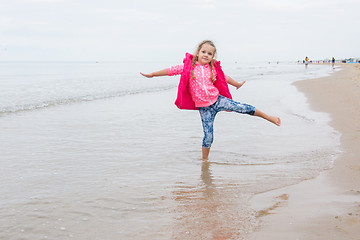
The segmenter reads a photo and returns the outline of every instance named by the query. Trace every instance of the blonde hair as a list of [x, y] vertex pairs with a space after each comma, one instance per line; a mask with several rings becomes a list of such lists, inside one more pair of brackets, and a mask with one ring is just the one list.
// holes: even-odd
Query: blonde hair
[[[198, 61], [198, 55], [201, 49], [204, 44], [208, 44], [214, 48], [214, 59], [216, 56], [216, 48], [214, 43], [210, 40], [203, 40], [198, 46], [196, 51], [193, 56], [192, 63], [191, 78], [195, 78], [193, 74], [193, 69], [195, 65], [196, 61]], [[212, 69], [213, 71], [213, 62], [212, 60], [209, 64], [211, 69], [211, 79], [214, 83], [215, 80], [213, 76]]]

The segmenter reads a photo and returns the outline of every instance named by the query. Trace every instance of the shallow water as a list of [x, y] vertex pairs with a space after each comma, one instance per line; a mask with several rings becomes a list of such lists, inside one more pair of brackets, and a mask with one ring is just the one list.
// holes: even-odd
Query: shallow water
[[215, 141], [212, 148], [209, 163], [200, 163], [202, 130], [198, 112], [177, 110], [173, 103], [176, 95], [177, 76], [154, 79], [143, 79], [138, 74], [139, 70], [161, 69], [170, 65], [158, 63], [77, 63], [1, 63], [0, 84], [2, 91], [0, 104], [0, 180], [2, 184], [0, 206], [0, 239], [218, 239], [225, 238], [244, 239], [257, 223], [256, 214], [248, 205], [248, 200], [255, 194], [314, 177], [321, 171], [332, 166], [332, 162], [339, 150], [339, 134], [327, 124], [330, 119], [327, 114], [314, 112], [309, 109], [306, 98], [291, 85], [293, 81], [330, 74], [331, 70], [324, 66], [310, 66], [306, 71], [302, 65], [292, 64], [223, 64], [225, 72], [237, 80], [244, 79], [249, 80], [240, 90], [232, 91], [234, 99], [254, 105], [265, 112], [277, 114], [282, 118], [283, 125], [279, 128], [261, 119], [233, 113], [219, 113], [215, 125]]

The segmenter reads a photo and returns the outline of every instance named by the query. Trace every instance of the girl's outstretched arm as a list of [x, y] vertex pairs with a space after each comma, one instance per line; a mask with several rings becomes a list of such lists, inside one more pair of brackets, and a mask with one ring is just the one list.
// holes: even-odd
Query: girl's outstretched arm
[[239, 89], [246, 81], [240, 82], [240, 83], [234, 80], [229, 76], [227, 76], [228, 84], [232, 85], [233, 86], [237, 88], [235, 89]]
[[148, 78], [150, 78], [160, 76], [167, 76], [168, 74], [168, 73], [167, 69], [164, 69], [156, 72], [145, 74], [147, 73], [141, 73], [140, 71], [140, 74]]

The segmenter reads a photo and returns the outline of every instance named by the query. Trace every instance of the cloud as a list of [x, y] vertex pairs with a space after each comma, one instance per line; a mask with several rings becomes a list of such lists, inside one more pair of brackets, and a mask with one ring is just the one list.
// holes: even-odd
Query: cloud
[[[360, 24], [357, 12], [360, 3], [354, 0], [316, 0], [305, 2], [298, 0], [287, 1], [283, 0], [229, 0], [225, 1], [207, 0], [179, 0], [175, 1], [161, 0], [148, 1], [144, 0], [123, 1], [113, 0], [100, 1], [96, 0], [12, 0], [5, 4], [0, 4], [0, 45], [8, 49], [8, 57], [29, 59], [40, 56], [36, 53], [42, 51], [41, 58], [47, 55], [52, 59], [80, 59], [85, 58], [117, 60], [129, 56], [135, 59], [140, 55], [149, 59], [182, 56], [184, 51], [191, 51], [202, 39], [212, 39], [220, 48], [221, 56], [252, 58], [267, 56], [291, 60], [299, 51], [302, 56], [304, 51], [308, 53], [331, 50], [341, 52], [345, 47], [342, 43], [344, 38], [359, 39], [359, 33], [353, 27]], [[351, 41], [346, 44], [346, 49], [353, 49], [354, 55], [360, 55], [356, 41]]]
[[214, 4], [202, 4], [201, 3], [200, 8], [205, 9], [216, 9], [216, 5]]
[[44, 3], [47, 2], [45, 3], [57, 2], [55, 3], [59, 2], [63, 2], [65, 0], [24, 0], [25, 2], [29, 2], [32, 3], [30, 2], [39, 3]]
[[304, 13], [303, 17], [305, 18], [311, 15], [323, 16], [326, 14], [331, 14], [334, 16], [342, 16], [343, 14], [342, 9], [351, 9], [354, 4], [358, 7], [358, 3], [354, 0], [316, 0], [304, 2], [303, 0], [294, 0], [288, 1], [290, 0], [249, 0], [250, 6], [260, 9], [265, 9], [268, 11], [272, 11], [286, 13]]
[[201, 2], [200, 7], [203, 9], [215, 9], [217, 7], [216, 2], [216, 0], [202, 0], [202, 4]]

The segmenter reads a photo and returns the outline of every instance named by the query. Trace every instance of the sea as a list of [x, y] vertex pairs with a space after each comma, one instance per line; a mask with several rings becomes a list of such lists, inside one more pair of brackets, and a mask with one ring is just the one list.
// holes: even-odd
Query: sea
[[300, 182], [318, 176], [320, 172], [333, 166], [334, 160], [341, 151], [340, 134], [328, 124], [331, 120], [329, 113], [313, 111], [306, 97], [292, 84], [297, 81], [328, 76], [341, 68], [332, 69], [329, 65], [314, 64], [307, 67], [296, 62], [222, 62], [224, 72], [237, 81], [247, 81], [240, 89], [230, 88], [234, 100], [252, 105], [266, 113], [279, 116], [283, 126], [278, 127], [260, 118], [231, 112], [221, 112], [216, 117], [214, 139], [208, 163], [201, 162], [202, 125], [198, 111], [177, 109], [175, 105], [179, 76], [151, 78], [142, 77], [138, 72], [153, 72], [182, 62], [0, 62], [0, 239], [13, 240], [51, 239], [56, 240], [75, 239], [79, 240], [158, 239], [245, 239], [259, 225], [259, 215], [249, 204], [254, 195]]

